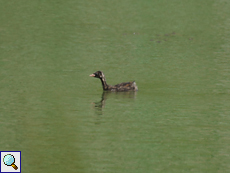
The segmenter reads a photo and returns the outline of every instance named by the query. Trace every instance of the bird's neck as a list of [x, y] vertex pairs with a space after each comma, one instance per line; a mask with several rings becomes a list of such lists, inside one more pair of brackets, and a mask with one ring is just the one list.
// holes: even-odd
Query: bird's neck
[[105, 77], [101, 78], [100, 79], [102, 83], [103, 89], [104, 90], [108, 90], [108, 85], [107, 85]]

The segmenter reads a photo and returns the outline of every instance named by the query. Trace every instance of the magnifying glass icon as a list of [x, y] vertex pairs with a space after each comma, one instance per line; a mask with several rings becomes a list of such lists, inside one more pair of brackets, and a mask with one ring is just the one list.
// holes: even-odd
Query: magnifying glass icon
[[9, 154], [8, 154], [4, 156], [3, 160], [4, 164], [8, 166], [12, 166], [16, 171], [18, 168], [14, 163], [15, 163], [15, 159], [13, 155]]

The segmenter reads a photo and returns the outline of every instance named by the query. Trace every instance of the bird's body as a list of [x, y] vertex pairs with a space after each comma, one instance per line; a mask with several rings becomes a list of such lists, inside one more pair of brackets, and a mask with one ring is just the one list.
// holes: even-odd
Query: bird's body
[[102, 71], [98, 71], [94, 73], [89, 76], [94, 77], [95, 77], [100, 79], [102, 83], [103, 89], [105, 91], [116, 91], [114, 92], [123, 91], [137, 91], [138, 89], [137, 85], [136, 85], [135, 81], [131, 82], [126, 82], [115, 85], [108, 85], [106, 82], [105, 76]]

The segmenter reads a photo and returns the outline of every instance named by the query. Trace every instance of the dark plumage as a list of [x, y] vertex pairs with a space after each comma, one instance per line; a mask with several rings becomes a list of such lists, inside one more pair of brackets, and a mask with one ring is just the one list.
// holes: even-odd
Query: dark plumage
[[106, 82], [105, 76], [102, 71], [98, 71], [94, 73], [89, 76], [94, 77], [95, 77], [100, 79], [102, 83], [103, 89], [105, 91], [117, 91], [115, 92], [120, 91], [137, 91], [138, 89], [137, 85], [136, 85], [135, 81], [131, 82], [126, 82], [122, 83], [112, 86], [113, 85], [108, 85]]

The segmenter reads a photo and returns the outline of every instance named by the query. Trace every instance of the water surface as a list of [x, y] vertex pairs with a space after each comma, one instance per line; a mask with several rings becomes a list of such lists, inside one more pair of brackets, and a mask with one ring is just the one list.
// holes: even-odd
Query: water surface
[[[229, 77], [230, 33], [229, 26], [230, 16], [229, 12], [230, 4], [227, 0], [218, 1], [212, 0], [203, 2], [197, 1], [138, 1], [66, 1], [58, 0], [54, 2], [40, 1], [0, 1], [0, 8], [0, 81], [0, 137], [0, 150], [5, 151], [22, 151], [22, 169], [24, 173], [35, 172], [80, 172], [84, 173], [95, 172], [126, 172], [228, 172], [230, 159], [229, 154], [230, 150], [229, 146], [230, 138], [229, 117], [230, 109], [229, 104], [230, 82]], [[135, 80], [139, 88], [139, 92], [109, 93], [103, 93], [100, 81], [88, 76], [97, 70], [101, 70], [105, 73], [108, 84], [113, 84]]]

